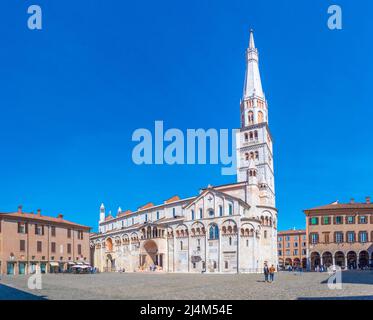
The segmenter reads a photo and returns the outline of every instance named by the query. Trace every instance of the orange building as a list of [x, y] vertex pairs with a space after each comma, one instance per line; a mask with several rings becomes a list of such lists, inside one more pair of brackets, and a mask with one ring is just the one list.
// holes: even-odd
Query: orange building
[[290, 266], [300, 266], [306, 269], [307, 259], [307, 241], [306, 230], [289, 230], [278, 232], [277, 237], [277, 244], [279, 263], [279, 268], [287, 268]]
[[82, 264], [89, 264], [90, 260], [90, 256], [89, 237], [90, 227], [77, 224], [63, 219], [60, 213], [56, 218], [41, 215], [41, 210], [37, 210], [37, 214], [22, 212], [22, 206], [19, 206], [18, 211], [10, 213], [0, 213], [0, 272], [4, 274], [26, 274], [33, 273], [38, 270], [43, 273], [52, 272], [59, 272], [67, 269], [72, 265], [77, 263]]
[[336, 265], [344, 269], [366, 268], [372, 266], [373, 254], [373, 206], [370, 197], [366, 197], [365, 202], [358, 203], [351, 199], [350, 203], [338, 203], [338, 201], [331, 204], [304, 210], [306, 217], [306, 226], [308, 241], [308, 263], [311, 271], [321, 266], [328, 267], [332, 265]]

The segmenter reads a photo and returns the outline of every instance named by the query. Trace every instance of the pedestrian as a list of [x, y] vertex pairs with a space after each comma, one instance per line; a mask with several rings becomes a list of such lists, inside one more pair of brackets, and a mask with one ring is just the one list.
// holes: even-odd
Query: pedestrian
[[274, 280], [274, 274], [276, 270], [273, 264], [272, 265], [269, 269], [269, 272], [270, 282], [273, 282]]
[[269, 282], [268, 279], [269, 273], [269, 269], [267, 263], [265, 263], [264, 266], [264, 272], [265, 282]]

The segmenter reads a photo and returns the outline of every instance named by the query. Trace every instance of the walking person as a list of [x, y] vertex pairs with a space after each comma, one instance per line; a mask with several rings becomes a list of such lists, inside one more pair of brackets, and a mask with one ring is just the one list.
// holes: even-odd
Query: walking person
[[272, 265], [269, 269], [269, 274], [270, 282], [273, 282], [274, 280], [274, 274], [276, 270], [273, 264]]
[[268, 280], [269, 274], [269, 269], [267, 263], [265, 263], [264, 266], [264, 272], [265, 282], [269, 282], [269, 278]]

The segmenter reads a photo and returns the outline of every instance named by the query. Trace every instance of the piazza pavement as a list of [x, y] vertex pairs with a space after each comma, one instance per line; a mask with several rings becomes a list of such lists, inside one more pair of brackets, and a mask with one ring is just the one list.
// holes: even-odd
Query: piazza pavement
[[275, 274], [275, 283], [265, 283], [262, 274], [187, 274], [129, 273], [73, 274], [52, 274], [42, 275], [42, 290], [31, 290], [27, 288], [28, 276], [2, 276], [0, 282], [0, 299], [10, 300], [25, 299], [133, 299], [139, 300], [144, 299], [173, 299], [182, 300], [195, 299], [199, 300], [210, 299], [217, 300], [242, 299], [246, 300], [255, 299], [263, 300], [278, 299], [366, 299], [373, 300], [373, 271], [345, 271], [342, 276], [343, 282], [341, 290], [332, 290], [328, 288], [327, 281], [330, 276], [326, 273], [305, 273], [282, 272]]

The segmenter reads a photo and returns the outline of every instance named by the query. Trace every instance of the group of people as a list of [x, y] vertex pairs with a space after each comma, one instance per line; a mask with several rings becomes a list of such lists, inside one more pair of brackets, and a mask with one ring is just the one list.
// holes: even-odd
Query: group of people
[[265, 282], [270, 282], [271, 284], [274, 280], [274, 274], [276, 270], [273, 264], [269, 268], [267, 263], [266, 262], [264, 265], [264, 272]]

